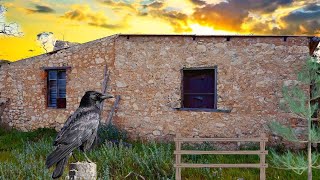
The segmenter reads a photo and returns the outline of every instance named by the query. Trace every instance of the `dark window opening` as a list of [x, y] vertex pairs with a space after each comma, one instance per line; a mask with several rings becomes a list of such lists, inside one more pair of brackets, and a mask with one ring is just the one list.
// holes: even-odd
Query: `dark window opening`
[[213, 109], [217, 109], [217, 87], [216, 89], [217, 83], [217, 68], [213, 68], [211, 69], [184, 69], [183, 72], [183, 83], [182, 92], [183, 90], [182, 97], [183, 101], [182, 104], [183, 108], [200, 108]]
[[48, 75], [47, 82], [48, 88], [47, 86], [48, 107], [59, 108], [66, 108], [66, 71], [67, 70], [63, 69], [55, 70], [47, 70]]

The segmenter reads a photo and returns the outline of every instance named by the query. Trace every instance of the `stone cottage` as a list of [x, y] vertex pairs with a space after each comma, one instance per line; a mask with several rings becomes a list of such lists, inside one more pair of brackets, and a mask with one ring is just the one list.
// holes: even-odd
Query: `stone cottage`
[[[9, 126], [26, 131], [43, 127], [61, 128], [67, 118], [78, 106], [81, 98], [85, 91], [90, 90], [101, 91], [106, 67], [110, 73], [108, 87], [108, 92], [121, 96], [118, 109], [115, 114], [113, 120], [114, 124], [127, 131], [132, 138], [139, 137], [150, 139], [163, 139], [171, 136], [178, 132], [185, 136], [194, 137], [244, 137], [257, 136], [265, 130], [264, 125], [274, 119], [284, 123], [293, 122], [292, 117], [279, 108], [279, 101], [282, 96], [281, 92], [283, 84], [296, 83], [296, 73], [319, 43], [317, 38], [302, 36], [209, 36], [183, 35], [115, 35], [34, 57], [14, 62], [1, 64], [0, 73], [0, 96], [2, 104], [1, 122]], [[104, 107], [103, 119], [105, 120], [113, 101], [107, 101]]]

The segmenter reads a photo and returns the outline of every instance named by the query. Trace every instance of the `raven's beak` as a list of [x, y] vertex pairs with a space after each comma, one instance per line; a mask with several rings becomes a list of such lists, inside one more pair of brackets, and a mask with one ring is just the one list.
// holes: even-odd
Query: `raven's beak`
[[113, 98], [115, 97], [109, 94], [104, 94], [104, 95], [100, 97], [100, 98], [104, 100], [105, 99]]

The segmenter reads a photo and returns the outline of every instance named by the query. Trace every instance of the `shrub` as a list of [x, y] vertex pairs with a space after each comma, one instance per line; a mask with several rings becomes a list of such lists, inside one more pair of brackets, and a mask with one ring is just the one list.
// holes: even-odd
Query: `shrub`
[[106, 140], [110, 141], [111, 140], [115, 140], [120, 141], [120, 140], [124, 141], [127, 140], [127, 132], [118, 128], [118, 127], [112, 124], [102, 124], [102, 122], [99, 126], [98, 133], [98, 144], [102, 144], [106, 142]]

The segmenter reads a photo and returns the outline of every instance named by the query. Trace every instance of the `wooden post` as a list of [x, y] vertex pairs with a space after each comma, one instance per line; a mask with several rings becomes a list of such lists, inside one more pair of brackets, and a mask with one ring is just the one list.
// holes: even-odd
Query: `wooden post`
[[[181, 162], [181, 154], [176, 154], [176, 173], [175, 177], [176, 175], [176, 180], [181, 180], [181, 170], [180, 166]], [[181, 149], [181, 142], [180, 140], [176, 140], [175, 144], [176, 146], [176, 151], [180, 151]], [[176, 136], [176, 138], [181, 138], [181, 134], [177, 133]]]
[[112, 108], [111, 111], [110, 111], [106, 121], [107, 126], [108, 125], [112, 124], [112, 119], [116, 109], [118, 108], [118, 106], [120, 99], [120, 95], [118, 95], [117, 94], [116, 99]]
[[[265, 180], [266, 178], [266, 166], [265, 168], [266, 164], [265, 162], [266, 158], [266, 154], [262, 153], [260, 155], [260, 180]], [[265, 133], [263, 133], [262, 135], [261, 133], [260, 149], [261, 152], [265, 151], [266, 142], [266, 138], [267, 138]]]
[[[105, 94], [107, 90], [107, 86], [109, 79], [109, 73], [107, 65], [105, 65], [104, 73], [104, 77], [102, 85], [102, 90], [100, 91], [104, 94]], [[103, 109], [104, 103], [101, 103], [100, 108], [101, 111], [99, 112], [102, 113], [103, 111]]]
[[[241, 138], [182, 138], [180, 134], [177, 133], [174, 139], [175, 143], [175, 147], [176, 147], [174, 152], [175, 156], [175, 164], [174, 166], [176, 171], [175, 175], [177, 180], [181, 180], [181, 169], [184, 168], [260, 168], [260, 180], [266, 180], [266, 169], [268, 166], [265, 161], [266, 161], [266, 156], [269, 152], [265, 150], [266, 143], [268, 140], [266, 134], [261, 134], [261, 136], [257, 138], [245, 138], [247, 139]], [[229, 154], [250, 155], [248, 154], [254, 155], [258, 155], [260, 158], [260, 163], [254, 164], [197, 164], [185, 163], [181, 162], [181, 156], [189, 154], [197, 155], [206, 154], [210, 155], [217, 154]], [[189, 150], [181, 150], [181, 144], [184, 142], [206, 142], [204, 141], [215, 142], [253, 142], [260, 143], [260, 150], [236, 151], [229, 150], [227, 151], [211, 151]]]
[[67, 179], [72, 180], [84, 180], [82, 179], [89, 180], [96, 180], [97, 178], [97, 167], [95, 163], [81, 162], [77, 162], [75, 163], [71, 163], [69, 166], [69, 175], [67, 178]]

